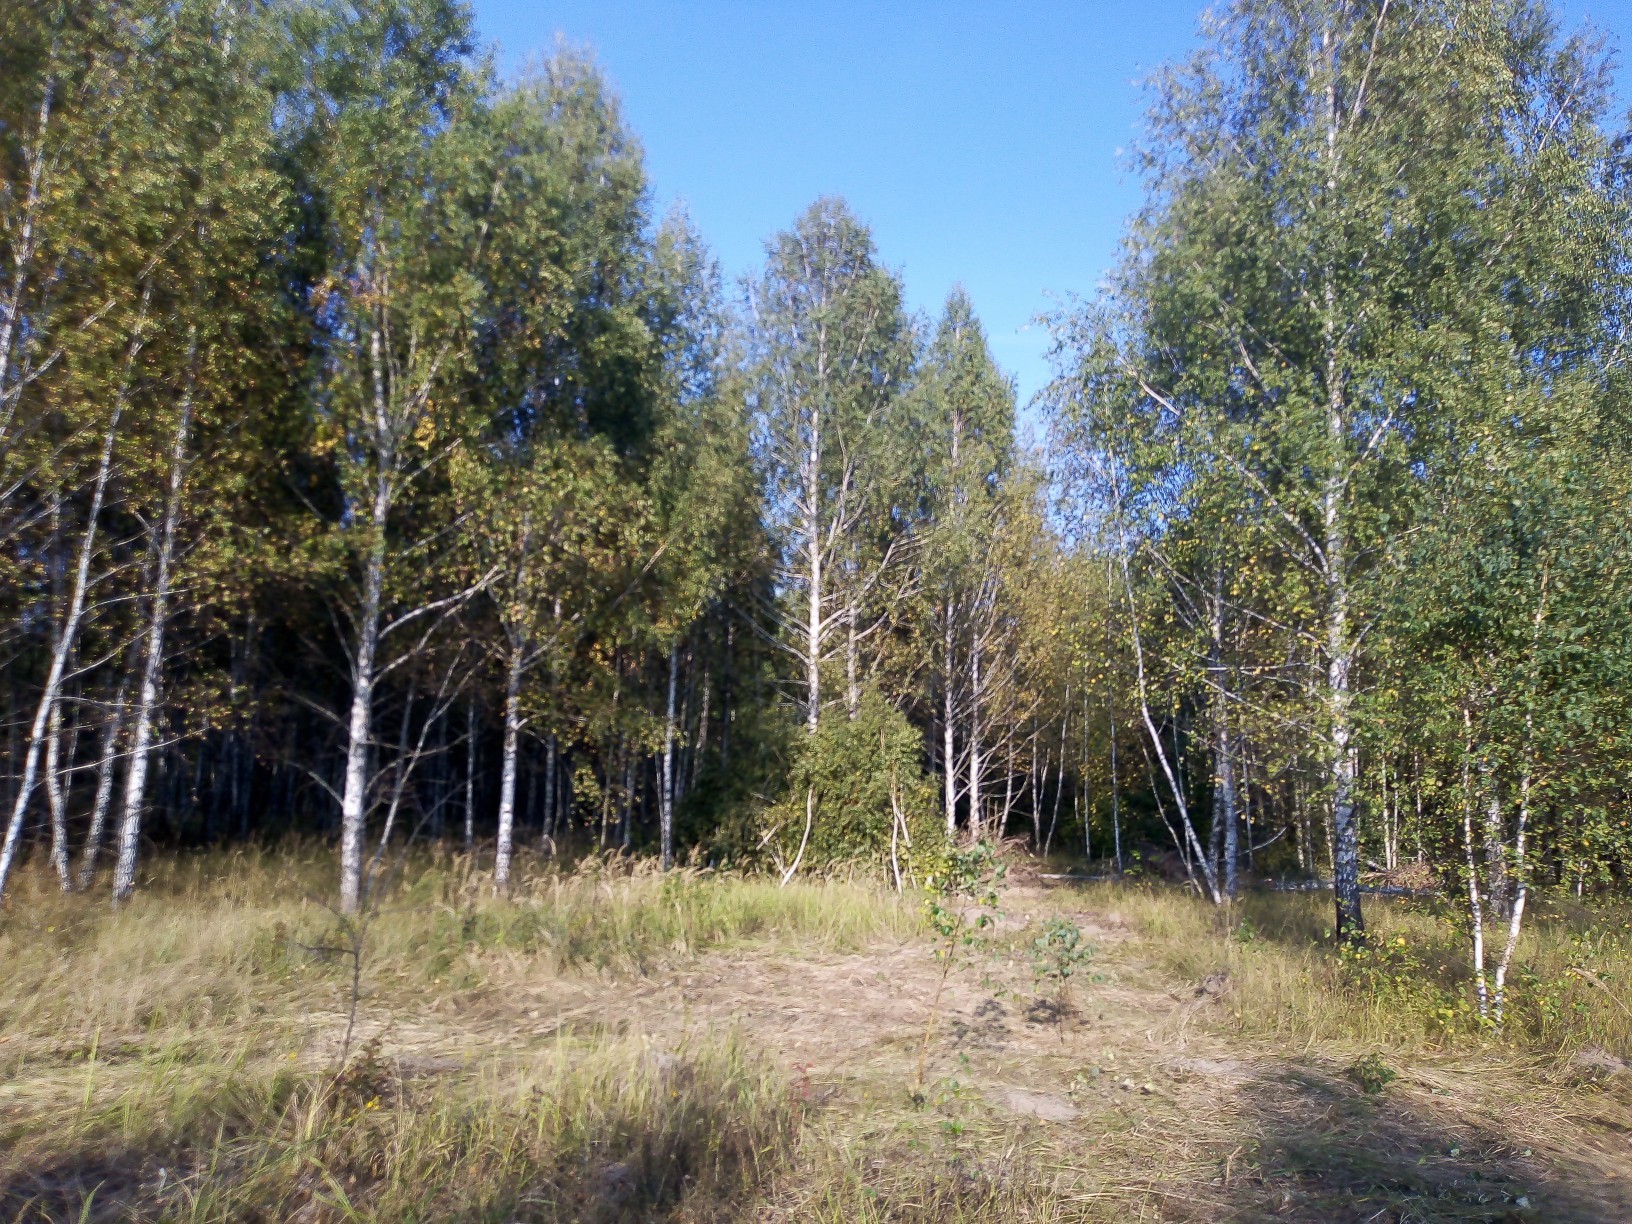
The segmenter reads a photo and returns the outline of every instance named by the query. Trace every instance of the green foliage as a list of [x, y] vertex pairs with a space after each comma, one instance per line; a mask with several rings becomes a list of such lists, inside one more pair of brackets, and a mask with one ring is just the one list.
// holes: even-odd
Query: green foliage
[[1357, 1060], [1348, 1068], [1346, 1074], [1368, 1095], [1380, 1094], [1399, 1075], [1383, 1059], [1380, 1054], [1372, 1053]]
[[767, 811], [764, 818], [774, 831], [767, 843], [779, 864], [791, 865], [804, 845], [804, 864], [817, 870], [859, 866], [889, 877], [897, 864], [903, 875], [924, 878], [940, 869], [945, 859], [945, 831], [936, 816], [933, 787], [922, 771], [922, 734], [877, 690], [865, 690], [854, 719], [838, 708], [824, 713], [815, 734], [801, 738], [788, 776], [786, 796]]
[[[931, 929], [948, 943], [944, 955], [950, 956], [958, 946], [973, 947], [999, 916], [999, 887], [1008, 867], [990, 843], [979, 842], [966, 846], [950, 846], [945, 849], [934, 871], [925, 878], [925, 910]], [[971, 907], [975, 910], [972, 920], [968, 913]]]
[[1343, 986], [1383, 1015], [1391, 1009], [1427, 1018], [1431, 1025], [1443, 1029], [1457, 1027], [1466, 1016], [1468, 1001], [1464, 992], [1449, 984], [1431, 969], [1422, 952], [1406, 934], [1382, 935], [1374, 932], [1366, 938], [1342, 941], [1336, 945], [1338, 974]]
[[1073, 922], [1056, 916], [1048, 921], [1040, 934], [1033, 939], [1029, 950], [1036, 981], [1051, 983], [1062, 1000], [1068, 1000], [1072, 979], [1088, 969], [1096, 953], [1094, 946], [1084, 941], [1081, 929]]

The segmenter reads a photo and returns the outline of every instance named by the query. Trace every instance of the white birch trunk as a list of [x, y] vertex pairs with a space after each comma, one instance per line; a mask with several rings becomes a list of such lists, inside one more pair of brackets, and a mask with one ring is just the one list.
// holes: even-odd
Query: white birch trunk
[[50, 816], [51, 845], [49, 858], [63, 892], [72, 891], [68, 860], [66, 800], [62, 784], [62, 732], [61, 719], [62, 703], [59, 699], [52, 709], [47, 737], [44, 784]]
[[1471, 713], [1464, 708], [1465, 737], [1463, 771], [1462, 822], [1471, 933], [1471, 964], [1475, 982], [1477, 1006], [1481, 1020], [1488, 1020], [1490, 1014], [1485, 962], [1483, 911], [1474, 841], [1471, 760], [1473, 750]]
[[953, 618], [955, 606], [950, 596], [945, 603], [944, 645], [943, 736], [942, 767], [946, 833], [949, 840], [956, 839], [956, 796], [957, 774], [955, 749], [954, 644]]
[[[363, 598], [357, 629], [358, 635], [353, 667], [353, 694], [347, 725], [347, 745], [341, 807], [341, 913], [356, 914], [362, 902], [362, 848], [368, 788], [367, 761], [372, 732], [372, 698], [374, 689], [385, 554], [383, 534], [371, 548], [366, 564]], [[375, 529], [383, 533], [386, 498], [382, 479], [376, 501]]]
[[355, 627], [357, 637], [353, 663], [353, 694], [347, 725], [347, 744], [341, 806], [341, 912], [349, 916], [358, 912], [363, 900], [362, 858], [369, 786], [368, 757], [372, 739], [372, 699], [375, 686], [387, 545], [386, 530], [393, 496], [390, 422], [388, 418], [380, 324], [376, 321], [369, 338], [374, 412], [375, 479], [369, 525], [372, 533], [365, 563], [362, 604]]
[[981, 707], [981, 667], [980, 644], [978, 634], [971, 646], [971, 676], [968, 729], [968, 792], [970, 837], [977, 840], [985, 835], [982, 807], [982, 760], [979, 722]]
[[676, 723], [676, 697], [679, 655], [677, 646], [671, 646], [669, 653], [669, 666], [660, 799], [660, 837], [662, 870], [668, 871], [673, 865], [674, 779], [674, 754]]
[[114, 445], [128, 387], [129, 368], [141, 346], [140, 329], [128, 355], [125, 385], [121, 387], [104, 439], [76, 566], [74, 583], [69, 603], [30, 727], [17, 789], [0, 854], [0, 900], [3, 896], [19, 849], [24, 818], [38, 775], [42, 750], [59, 695], [68, 659], [76, 645], [87, 602], [98, 523], [110, 475]]
[[194, 394], [192, 367], [196, 357], [196, 330], [188, 345], [189, 382], [181, 401], [171, 452], [164, 515], [154, 574], [154, 586], [149, 613], [141, 680], [134, 715], [134, 740], [128, 766], [118, 838], [113, 893], [115, 903], [125, 901], [134, 891], [141, 818], [152, 737], [152, 724], [159, 697], [159, 679], [163, 658], [176, 530]]
[[467, 703], [466, 775], [464, 781], [464, 845], [467, 853], [472, 852], [474, 847], [474, 786], [477, 756], [476, 706], [473, 697]]
[[[1513, 869], [1516, 886], [1507, 925], [1506, 940], [1494, 976], [1493, 1021], [1497, 1028], [1501, 1027], [1504, 1019], [1506, 978], [1519, 940], [1528, 892], [1527, 841], [1531, 771], [1527, 761], [1520, 783], [1520, 799], [1516, 820]], [[1527, 739], [1531, 716], [1527, 713]]]
[[813, 409], [809, 449], [804, 463], [805, 511], [805, 527], [808, 568], [809, 599], [806, 630], [806, 719], [808, 732], [814, 736], [818, 727], [821, 705], [820, 666], [824, 635], [823, 612], [823, 548], [820, 513], [820, 456], [821, 434], [819, 409]]
[[[1349, 620], [1346, 524], [1344, 514], [1348, 465], [1343, 363], [1339, 344], [1334, 270], [1329, 266], [1323, 270], [1325, 374], [1326, 385], [1328, 466], [1323, 493], [1323, 563], [1327, 600], [1327, 705], [1331, 757], [1332, 862], [1338, 936], [1352, 938], [1365, 931], [1359, 889], [1358, 811], [1356, 806], [1357, 748], [1352, 735], [1351, 687], [1354, 647]], [[1323, 50], [1327, 56], [1326, 111], [1327, 204], [1337, 208], [1338, 131], [1337, 52], [1330, 27], [1323, 30]]]
[[1014, 783], [1015, 775], [1013, 753], [1013, 731], [1011, 726], [1006, 736], [1004, 753], [1006, 761], [1004, 795], [997, 831], [997, 841], [1002, 842], [1006, 836], [1015, 795]]
[[1114, 859], [1116, 872], [1120, 874], [1123, 868], [1120, 819], [1118, 755], [1117, 738], [1114, 705], [1108, 707], [1108, 715], [1110, 739], [1110, 772]]
[[126, 718], [127, 678], [122, 677], [114, 698], [111, 717], [104, 731], [100, 750], [97, 783], [86, 840], [83, 846], [77, 884], [81, 891], [88, 890], [94, 879], [97, 861], [105, 834], [107, 816], [110, 809], [117, 756]]
[[521, 725], [519, 702], [523, 647], [513, 643], [507, 668], [504, 719], [500, 799], [498, 809], [494, 881], [496, 891], [502, 894], [509, 890], [513, 853], [518, 748]]

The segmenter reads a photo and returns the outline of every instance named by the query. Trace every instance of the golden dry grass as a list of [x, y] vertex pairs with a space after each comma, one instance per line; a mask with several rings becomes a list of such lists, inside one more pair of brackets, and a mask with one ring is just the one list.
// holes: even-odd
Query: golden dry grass
[[[494, 900], [484, 876], [457, 855], [424, 854], [402, 870], [366, 928], [356, 1034], [342, 1069], [351, 975], [343, 928], [320, 901], [332, 886], [332, 858], [321, 848], [160, 860], [139, 902], [113, 913], [99, 897], [61, 897], [44, 871], [26, 871], [0, 925], [0, 1215], [29, 1220], [608, 1220], [919, 1221], [1632, 1219], [1632, 1096], [1624, 1080], [1571, 1061], [1583, 1044], [1627, 1054], [1608, 994], [1591, 985], [1552, 1021], [1518, 1024], [1502, 1040], [1428, 1010], [1456, 980], [1426, 949], [1455, 940], [1444, 918], [1410, 907], [1373, 906], [1378, 933], [1423, 950], [1412, 964], [1346, 965], [1322, 939], [1320, 898], [1252, 897], [1224, 916], [1180, 893], [1131, 885], [1009, 888], [996, 932], [952, 973], [919, 1093], [914, 1069], [939, 971], [914, 902], [863, 881], [775, 882], [589, 864], [564, 873], [533, 863], [514, 898]], [[1093, 980], [1078, 977], [1072, 1011], [1062, 1017], [1033, 973], [1031, 941], [1056, 916], [1078, 925], [1096, 949]], [[1585, 915], [1546, 915], [1525, 955], [1540, 981], [1582, 951]], [[1399, 1079], [1373, 1097], [1344, 1073], [1366, 1053], [1381, 1053]], [[1592, 947], [1610, 988], [1619, 989], [1617, 942], [1600, 919]]]

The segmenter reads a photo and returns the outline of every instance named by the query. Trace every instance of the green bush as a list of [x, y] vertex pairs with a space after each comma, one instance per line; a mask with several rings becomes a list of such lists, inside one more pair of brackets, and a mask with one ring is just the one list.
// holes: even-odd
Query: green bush
[[903, 877], [921, 879], [945, 858], [945, 836], [937, 812], [933, 787], [922, 767], [922, 735], [879, 692], [865, 691], [854, 719], [842, 708], [823, 715], [816, 732], [798, 744], [785, 795], [765, 811], [762, 841], [771, 864], [785, 869], [798, 860], [803, 870], [825, 871], [838, 867], [860, 866], [891, 875], [897, 866]]

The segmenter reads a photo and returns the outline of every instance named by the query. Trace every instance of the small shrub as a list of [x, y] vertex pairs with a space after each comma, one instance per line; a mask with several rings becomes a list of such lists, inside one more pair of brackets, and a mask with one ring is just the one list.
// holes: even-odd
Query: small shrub
[[1347, 1070], [1348, 1077], [1356, 1083], [1364, 1093], [1372, 1095], [1380, 1094], [1388, 1084], [1397, 1078], [1397, 1074], [1382, 1058], [1379, 1054], [1374, 1053], [1362, 1057], [1353, 1063]]
[[1070, 982], [1091, 964], [1095, 954], [1094, 946], [1084, 941], [1081, 930], [1076, 924], [1056, 916], [1046, 924], [1041, 934], [1033, 940], [1030, 950], [1034, 976], [1039, 983], [1048, 982], [1053, 985], [1062, 1015], [1070, 1009]]

